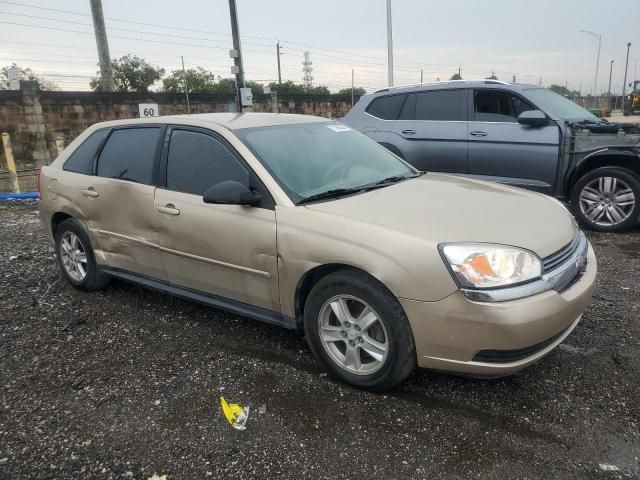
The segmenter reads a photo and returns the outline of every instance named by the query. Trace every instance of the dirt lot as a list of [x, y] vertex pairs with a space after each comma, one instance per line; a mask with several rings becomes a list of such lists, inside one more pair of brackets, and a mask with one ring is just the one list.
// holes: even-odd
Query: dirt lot
[[[599, 259], [599, 276], [593, 304], [574, 333], [542, 362], [513, 377], [491, 381], [472, 380], [426, 371], [416, 372], [403, 386], [386, 395], [365, 393], [336, 383], [324, 376], [300, 335], [116, 281], [101, 292], [88, 294], [75, 291], [61, 279], [54, 261], [53, 250], [40, 225], [35, 205], [0, 205], [0, 479], [148, 478], [155, 473], [174, 479], [227, 478], [458, 478], [499, 479], [640, 478], [640, 230], [624, 235], [589, 234]], [[252, 408], [245, 432], [234, 431], [223, 419], [218, 404], [219, 394]]]

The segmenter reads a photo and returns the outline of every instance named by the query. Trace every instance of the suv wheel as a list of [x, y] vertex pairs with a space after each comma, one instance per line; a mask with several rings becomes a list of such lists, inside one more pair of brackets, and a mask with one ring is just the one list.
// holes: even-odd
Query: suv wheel
[[579, 179], [572, 191], [571, 199], [578, 222], [595, 231], [612, 232], [620, 232], [631, 228], [637, 224], [639, 215], [638, 204], [640, 200], [640, 182], [635, 174], [629, 171], [618, 167], [602, 167], [589, 172]]
[[99, 289], [108, 283], [109, 277], [99, 272], [88, 236], [80, 223], [74, 219], [67, 219], [60, 224], [54, 234], [55, 239], [56, 257], [61, 271], [69, 283], [77, 289], [88, 291]]
[[390, 389], [405, 379], [416, 366], [416, 353], [409, 323], [397, 299], [374, 279], [360, 272], [345, 270], [333, 273], [321, 279], [310, 292], [304, 311], [304, 323], [306, 336], [312, 352], [327, 368], [334, 377], [357, 387], [378, 391]]

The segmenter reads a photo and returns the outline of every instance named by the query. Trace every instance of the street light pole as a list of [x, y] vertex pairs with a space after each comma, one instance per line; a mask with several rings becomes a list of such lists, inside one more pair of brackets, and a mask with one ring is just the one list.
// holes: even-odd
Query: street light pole
[[595, 98], [597, 95], [597, 90], [598, 76], [600, 59], [601, 45], [602, 35], [591, 31], [585, 30], [581, 30], [582, 33], [586, 33], [598, 39], [598, 45], [596, 63], [593, 94]]
[[388, 85], [389, 87], [393, 86], [394, 82], [393, 75], [393, 51], [392, 28], [391, 4], [391, 0], [386, 0], [387, 16], [387, 38], [388, 60]]
[[625, 69], [624, 79], [622, 93], [622, 99], [621, 106], [622, 104], [623, 116], [624, 114], [625, 94], [626, 86], [628, 69], [629, 55], [631, 44], [631, 42], [627, 42], [627, 51]]

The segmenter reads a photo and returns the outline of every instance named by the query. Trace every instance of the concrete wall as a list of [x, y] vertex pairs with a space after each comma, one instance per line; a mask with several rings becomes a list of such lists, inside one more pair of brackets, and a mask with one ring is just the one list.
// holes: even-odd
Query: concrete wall
[[[61, 137], [66, 145], [90, 125], [103, 121], [139, 117], [138, 103], [158, 103], [161, 115], [186, 114], [187, 110], [184, 95], [168, 93], [44, 92], [38, 90], [34, 82], [21, 82], [21, 91], [0, 91], [0, 132], [10, 133], [22, 191], [34, 190], [35, 184], [35, 170], [41, 166], [52, 162], [57, 154], [55, 143], [56, 137]], [[281, 113], [294, 113], [336, 118], [344, 116], [351, 107], [351, 99], [332, 96], [311, 96], [301, 95], [278, 98], [278, 108]], [[201, 93], [190, 94], [191, 113], [227, 112], [234, 103], [234, 95]], [[259, 95], [254, 98], [254, 110], [258, 112], [274, 112], [274, 104], [270, 95]], [[10, 186], [6, 179], [6, 162], [4, 150], [0, 147], [0, 192], [10, 192]]]

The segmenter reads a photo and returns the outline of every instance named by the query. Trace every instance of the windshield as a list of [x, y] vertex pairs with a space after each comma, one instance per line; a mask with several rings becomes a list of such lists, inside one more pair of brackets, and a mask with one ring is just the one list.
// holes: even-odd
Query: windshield
[[239, 137], [265, 166], [295, 202], [336, 190], [351, 190], [380, 182], [391, 177], [409, 178], [417, 172], [383, 147], [364, 135], [338, 123], [332, 122], [320, 122], [244, 129], [235, 130], [235, 134]]
[[549, 114], [552, 114], [561, 119], [574, 121], [585, 120], [596, 122], [600, 121], [598, 118], [574, 102], [546, 88], [532, 88], [530, 89], [525, 89], [525, 96], [533, 102], [542, 110]]

